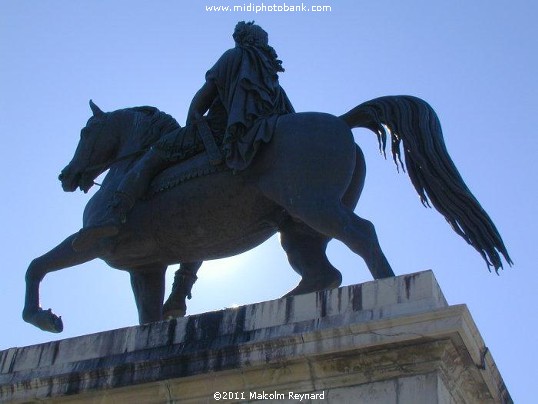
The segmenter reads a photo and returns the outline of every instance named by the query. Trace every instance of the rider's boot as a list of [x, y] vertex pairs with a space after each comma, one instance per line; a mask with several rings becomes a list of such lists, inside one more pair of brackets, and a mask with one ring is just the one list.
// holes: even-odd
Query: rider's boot
[[134, 199], [126, 193], [117, 191], [112, 202], [108, 207], [102, 219], [98, 224], [83, 228], [79, 231], [72, 243], [72, 246], [75, 251], [83, 251], [92, 247], [101, 240], [105, 238], [114, 236], [118, 234], [121, 226], [125, 223], [127, 214], [134, 205]]

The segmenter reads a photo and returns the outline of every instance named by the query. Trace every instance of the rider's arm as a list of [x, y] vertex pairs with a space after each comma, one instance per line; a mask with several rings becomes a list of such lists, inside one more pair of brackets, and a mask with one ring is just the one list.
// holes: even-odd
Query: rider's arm
[[209, 80], [205, 82], [205, 83], [195, 95], [193, 99], [189, 108], [187, 119], [187, 125], [201, 118], [207, 111], [218, 94], [217, 87], [213, 80]]

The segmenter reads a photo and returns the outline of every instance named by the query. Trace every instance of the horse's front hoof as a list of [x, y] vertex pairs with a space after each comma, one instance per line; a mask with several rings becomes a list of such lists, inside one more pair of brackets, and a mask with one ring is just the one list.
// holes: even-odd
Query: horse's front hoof
[[165, 304], [163, 308], [163, 319], [167, 320], [180, 317], [184, 317], [186, 314], [186, 305], [184, 305], [178, 304], [180, 305]]
[[56, 315], [50, 310], [52, 309], [44, 310], [40, 308], [38, 310], [32, 313], [23, 312], [23, 319], [27, 322], [39, 328], [44, 331], [55, 333], [59, 333], [63, 331], [63, 323], [61, 317]]

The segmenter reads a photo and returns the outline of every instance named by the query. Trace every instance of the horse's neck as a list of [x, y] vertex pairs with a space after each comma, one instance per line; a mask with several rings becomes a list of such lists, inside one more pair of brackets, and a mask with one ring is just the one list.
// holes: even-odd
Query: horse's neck
[[[119, 183], [127, 171], [135, 164], [141, 156], [138, 152], [145, 148], [143, 137], [144, 133], [148, 128], [144, 125], [142, 117], [140, 113], [132, 113], [123, 115], [118, 117], [119, 121], [116, 125], [118, 129], [119, 143], [118, 151], [114, 160], [118, 161], [113, 163], [103, 181], [102, 187], [112, 187], [116, 188]], [[133, 157], [127, 157], [131, 155]]]
[[135, 153], [144, 147], [144, 136], [148, 129], [148, 122], [141, 113], [138, 112], [124, 113], [118, 117], [117, 127], [120, 143], [118, 150], [118, 158]]

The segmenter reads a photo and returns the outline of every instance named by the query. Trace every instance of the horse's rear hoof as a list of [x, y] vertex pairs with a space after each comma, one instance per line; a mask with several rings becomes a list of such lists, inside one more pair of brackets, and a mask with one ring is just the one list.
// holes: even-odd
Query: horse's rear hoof
[[292, 290], [282, 297], [284, 298], [304, 294], [322, 291], [339, 287], [342, 281], [341, 275], [339, 271], [335, 271], [328, 276], [319, 279], [311, 280], [305, 279], [301, 280], [299, 284]]

